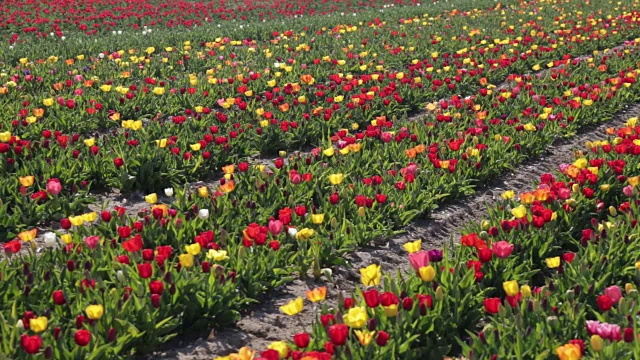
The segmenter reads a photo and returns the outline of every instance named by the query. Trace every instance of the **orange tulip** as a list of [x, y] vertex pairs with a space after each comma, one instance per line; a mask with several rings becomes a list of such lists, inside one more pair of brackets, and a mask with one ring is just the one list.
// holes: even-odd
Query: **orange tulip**
[[326, 297], [327, 292], [327, 288], [323, 286], [323, 287], [318, 288], [306, 291], [306, 295], [308, 300], [312, 302], [318, 302], [324, 300]]
[[25, 231], [22, 232], [18, 234], [19, 239], [26, 242], [35, 240], [35, 239], [37, 235], [37, 228], [33, 228], [33, 229]]
[[220, 186], [220, 190], [225, 193], [227, 193], [231, 192], [235, 189], [235, 185], [234, 181], [230, 180], [230, 181], [225, 182], [225, 184]]

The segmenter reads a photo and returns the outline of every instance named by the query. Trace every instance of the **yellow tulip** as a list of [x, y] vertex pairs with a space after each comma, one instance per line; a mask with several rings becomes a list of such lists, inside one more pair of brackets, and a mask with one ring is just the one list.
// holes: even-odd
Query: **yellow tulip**
[[94, 146], [95, 144], [95, 138], [91, 137], [93, 138], [86, 139], [84, 140], [84, 144], [88, 147]]
[[179, 262], [182, 267], [188, 268], [193, 267], [194, 263], [194, 259], [193, 255], [189, 254], [183, 254], [179, 255]]
[[514, 198], [515, 194], [514, 191], [510, 190], [508, 190], [501, 194], [502, 199], [507, 200]]
[[592, 348], [595, 352], [599, 352], [604, 348], [605, 344], [603, 339], [599, 335], [595, 334], [591, 336], [590, 340], [590, 344]]
[[398, 305], [396, 304], [392, 304], [388, 306], [383, 306], [383, 308], [384, 312], [387, 317], [394, 317], [397, 315], [398, 311]]
[[412, 242], [405, 243], [403, 246], [403, 247], [406, 251], [410, 253], [414, 253], [420, 250], [421, 248], [422, 243], [420, 239], [419, 239]]
[[104, 313], [104, 309], [103, 305], [98, 304], [96, 305], [90, 305], [85, 308], [85, 311], [89, 319], [93, 320], [97, 320], [101, 318], [102, 317]]
[[24, 231], [18, 234], [18, 238], [23, 241], [26, 242], [30, 241], [34, 241], [37, 235], [37, 228], [32, 228], [34, 229]]
[[198, 195], [201, 197], [208, 197], [209, 195], [209, 190], [206, 186], [202, 186], [198, 188]]
[[532, 296], [532, 291], [529, 285], [523, 285], [520, 289], [520, 291], [522, 295], [524, 298], [528, 298]]
[[31, 187], [34, 183], [35, 177], [33, 176], [26, 176], [24, 177], [19, 177], [19, 181], [22, 186], [27, 187]]
[[366, 309], [363, 307], [357, 306], [349, 309], [349, 311], [343, 317], [344, 323], [349, 327], [358, 329], [363, 327], [367, 324], [368, 320], [368, 315]]
[[550, 268], [558, 268], [560, 265], [560, 257], [551, 257], [553, 258], [549, 258], [545, 259], [546, 265]]
[[84, 222], [84, 220], [82, 216], [70, 216], [69, 219], [72, 225], [77, 227], [81, 226]]
[[198, 255], [201, 251], [201, 247], [199, 243], [193, 243], [195, 244], [186, 245], [185, 247], [185, 251], [189, 254], [193, 256]]
[[67, 245], [73, 242], [71, 234], [64, 234], [60, 236], [61, 241], [65, 244]]
[[10, 141], [11, 137], [11, 132], [7, 131], [5, 132], [0, 132], [0, 142], [6, 142]]
[[359, 341], [362, 346], [366, 346], [370, 344], [375, 334], [375, 331], [371, 332], [368, 332], [359, 330], [355, 330], [354, 332]]
[[527, 210], [525, 206], [521, 205], [519, 205], [519, 206], [511, 210], [511, 214], [518, 219], [524, 218], [527, 214]]
[[418, 272], [421, 279], [425, 282], [429, 282], [433, 281], [436, 275], [435, 269], [431, 265], [427, 265], [429, 266], [420, 267]]
[[206, 255], [207, 259], [217, 262], [221, 262], [222, 261], [230, 259], [227, 255], [227, 251], [223, 250], [221, 250], [209, 249]]
[[287, 315], [292, 316], [293, 316], [299, 313], [303, 310], [304, 303], [303, 298], [299, 297], [294, 300], [289, 301], [288, 303], [280, 307], [280, 310]]
[[199, 151], [201, 148], [201, 144], [199, 143], [194, 143], [196, 144], [191, 144], [190, 147], [192, 151]]
[[338, 185], [343, 182], [344, 178], [344, 175], [341, 173], [337, 173], [339, 174], [332, 174], [328, 176], [328, 178], [331, 184], [334, 185]]
[[48, 318], [44, 316], [39, 316], [41, 317], [31, 318], [29, 321], [29, 327], [32, 331], [36, 333], [40, 333], [46, 330], [48, 325]]
[[163, 95], [165, 92], [165, 88], [163, 87], [156, 87], [153, 89], [153, 93], [156, 95]]
[[372, 264], [368, 266], [360, 269], [361, 278], [361, 282], [366, 286], [375, 286], [380, 283], [381, 275], [380, 266], [376, 264]]
[[52, 98], [45, 98], [47, 99], [43, 99], [43, 105], [49, 107], [53, 105], [54, 103], [54, 99]]
[[157, 195], [156, 193], [152, 193], [150, 194], [145, 196], [144, 198], [146, 202], [150, 204], [154, 204], [157, 203], [158, 200]]
[[312, 221], [313, 223], [317, 225], [322, 224], [324, 220], [324, 214], [313, 214], [311, 215]]
[[307, 240], [311, 238], [315, 233], [316, 232], [312, 229], [308, 228], [303, 228], [297, 232], [296, 237], [297, 240]]
[[[330, 157], [334, 155], [335, 153], [335, 149], [332, 147], [331, 147], [324, 150], [323, 149], [323, 154], [328, 157]], [[0, 140], [2, 140], [2, 139], [0, 136]], [[4, 140], [7, 141], [9, 140]], [[0, 135], [1, 136], [1, 132]]]
[[517, 295], [520, 290], [517, 281], [513, 280], [509, 281], [507, 281], [503, 282], [503, 288], [505, 292], [508, 296], [513, 296]]

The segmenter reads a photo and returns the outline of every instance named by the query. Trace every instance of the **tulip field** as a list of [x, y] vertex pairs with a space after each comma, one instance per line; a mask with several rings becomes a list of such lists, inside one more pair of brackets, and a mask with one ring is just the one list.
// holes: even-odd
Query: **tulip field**
[[[225, 0], [4, 0], [0, 5], [0, 338], [0, 359], [144, 359], [159, 358], [248, 360], [375, 359], [640, 359], [640, 229], [640, 83], [640, 0], [366, 0]], [[448, 205], [464, 206], [473, 196], [479, 207], [462, 211], [454, 226], [427, 231], [422, 222], [447, 215]], [[527, 179], [527, 184], [505, 189], [494, 185], [514, 173]]]

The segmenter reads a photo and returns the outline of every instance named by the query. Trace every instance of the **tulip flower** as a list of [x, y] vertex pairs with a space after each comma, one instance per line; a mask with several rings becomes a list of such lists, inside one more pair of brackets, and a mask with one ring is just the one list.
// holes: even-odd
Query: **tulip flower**
[[560, 360], [579, 360], [582, 356], [579, 345], [573, 344], [566, 344], [561, 346], [556, 349], [556, 352]]
[[194, 263], [194, 259], [193, 255], [189, 254], [180, 254], [179, 257], [179, 262], [182, 267], [188, 268], [193, 267]]
[[288, 353], [289, 353], [289, 349], [287, 343], [284, 341], [275, 341], [268, 345], [268, 349], [275, 350], [278, 354], [281, 359], [282, 359], [286, 358]]
[[590, 337], [590, 344], [592, 349], [596, 352], [601, 352], [605, 345], [603, 338], [596, 334], [595, 334]]
[[29, 321], [29, 327], [32, 331], [36, 333], [40, 333], [46, 330], [48, 325], [48, 318], [44, 316], [39, 316], [41, 317], [31, 318]]
[[289, 301], [288, 303], [282, 306], [280, 306], [280, 310], [287, 315], [292, 316], [293, 316], [299, 313], [303, 310], [304, 303], [303, 298], [299, 297], [294, 300]]
[[145, 196], [144, 198], [147, 203], [152, 204], [152, 205], [157, 203], [158, 200], [157, 195], [156, 193], [152, 193], [150, 194]]
[[47, 192], [53, 196], [57, 196], [62, 190], [62, 186], [59, 180], [54, 178], [50, 178], [47, 182], [46, 186]]
[[327, 288], [323, 286], [318, 288], [306, 291], [306, 295], [308, 300], [315, 303], [324, 300], [326, 296], [327, 292]]
[[519, 292], [520, 290], [517, 281], [513, 280], [509, 281], [507, 281], [503, 282], [503, 288], [507, 296], [516, 296]]
[[552, 257], [554, 258], [549, 258], [545, 259], [545, 260], [547, 267], [552, 268], [550, 269], [556, 268], [560, 266], [560, 257]]
[[376, 332], [374, 331], [370, 332], [361, 330], [355, 330], [354, 333], [362, 346], [366, 347], [367, 346], [371, 343]]
[[419, 239], [412, 242], [408, 242], [404, 244], [403, 243], [403, 247], [408, 253], [409, 251], [410, 254], [418, 252], [421, 249], [422, 241]]
[[376, 264], [372, 264], [368, 266], [360, 269], [361, 278], [361, 282], [366, 286], [375, 286], [379, 284], [381, 277], [380, 266]]
[[419, 267], [418, 271], [420, 278], [425, 282], [429, 282], [433, 281], [436, 275], [435, 269], [430, 265], [427, 266]]
[[333, 185], [338, 185], [343, 182], [344, 178], [344, 175], [340, 173], [336, 174], [332, 174], [328, 176], [329, 182]]
[[349, 334], [349, 329], [347, 325], [343, 324], [336, 324], [328, 327], [327, 332], [330, 340], [333, 345], [337, 346], [341, 346], [345, 344]]
[[352, 328], [358, 329], [364, 327], [368, 320], [368, 315], [366, 309], [363, 307], [352, 307], [343, 317], [344, 323], [348, 326]]
[[514, 245], [507, 243], [509, 242], [503, 241], [498, 241], [492, 245], [493, 253], [499, 258], [506, 258], [510, 256], [514, 249]]
[[92, 320], [98, 320], [103, 316], [104, 312], [104, 308], [102, 305], [98, 304], [96, 305], [90, 305], [85, 308], [85, 312], [86, 312], [88, 318]]
[[427, 252], [423, 250], [420, 251], [412, 253], [409, 254], [409, 260], [412, 267], [416, 272], [420, 270], [420, 269], [429, 265], [429, 256]]

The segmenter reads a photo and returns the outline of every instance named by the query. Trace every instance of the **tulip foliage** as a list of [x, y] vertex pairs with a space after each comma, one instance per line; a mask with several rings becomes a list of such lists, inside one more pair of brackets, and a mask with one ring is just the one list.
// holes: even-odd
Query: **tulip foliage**
[[[637, 1], [496, 2], [487, 0], [420, 3], [415, 1], [325, 2], [304, 1], [200, 2], [134, 0], [127, 8], [108, 0], [88, 2], [82, 11], [67, 3], [7, 1], [1, 4], [0, 127], [0, 231], [5, 256], [0, 261], [0, 352], [12, 358], [114, 358], [149, 352], [179, 334], [196, 329], [232, 325], [259, 296], [298, 277], [311, 276], [320, 281], [332, 266], [349, 266], [342, 255], [360, 246], [377, 244], [444, 202], [471, 194], [476, 183], [492, 179], [540, 153], [558, 137], [569, 137], [585, 126], [609, 120], [618, 111], [639, 100], [640, 15]], [[636, 343], [635, 317], [624, 317], [636, 309], [636, 221], [638, 125], [631, 119], [625, 128], [612, 129], [556, 174], [544, 175], [536, 189], [526, 194], [505, 193], [500, 207], [446, 250], [422, 251], [420, 242], [407, 244], [412, 274], [382, 274], [377, 264], [361, 269], [363, 288], [340, 300], [337, 308], [319, 305], [318, 321], [292, 339], [275, 343], [260, 356], [267, 358], [425, 358], [464, 354], [470, 358], [558, 356], [563, 360], [595, 355], [633, 357]], [[135, 213], [123, 206], [99, 205], [97, 193], [108, 197], [113, 188], [125, 195], [144, 194], [145, 208]], [[306, 309], [301, 297], [280, 308], [292, 317]], [[309, 301], [322, 303], [328, 289], [319, 288], [306, 295]], [[245, 348], [236, 356], [251, 358], [253, 351]]]

